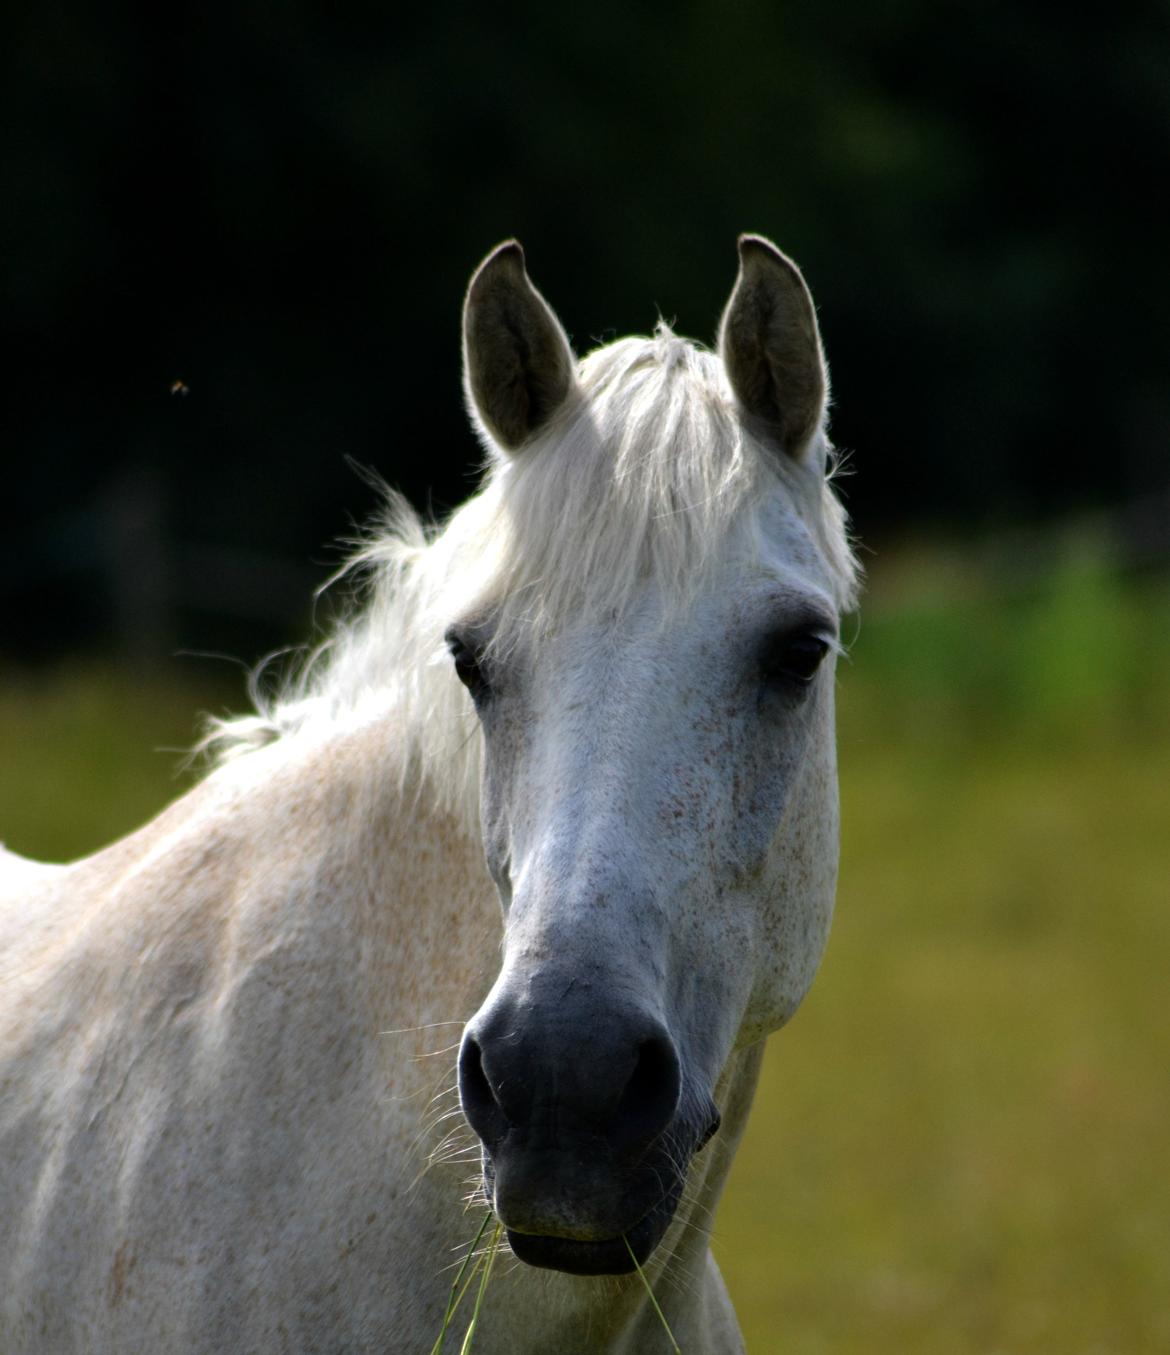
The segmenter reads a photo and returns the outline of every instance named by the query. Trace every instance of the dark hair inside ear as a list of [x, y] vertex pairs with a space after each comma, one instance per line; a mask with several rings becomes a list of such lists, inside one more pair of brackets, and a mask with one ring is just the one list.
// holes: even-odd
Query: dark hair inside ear
[[572, 384], [574, 361], [569, 342], [555, 315], [527, 277], [522, 248], [512, 240], [494, 250], [474, 274], [465, 300], [463, 325], [465, 384], [472, 407], [493, 439], [507, 451], [516, 451], [553, 416], [565, 399]]
[[761, 236], [743, 236], [739, 242], [740, 272], [720, 325], [719, 350], [735, 395], [744, 413], [768, 439], [790, 456], [800, 456], [823, 421], [827, 397], [827, 377], [812, 298], [796, 265]]

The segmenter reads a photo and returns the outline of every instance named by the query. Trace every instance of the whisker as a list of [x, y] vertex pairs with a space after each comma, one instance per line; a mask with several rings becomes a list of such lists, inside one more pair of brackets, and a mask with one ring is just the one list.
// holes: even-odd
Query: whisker
[[466, 1025], [464, 1021], [451, 1020], [447, 1021], [433, 1022], [418, 1026], [390, 1029], [377, 1032], [381, 1036], [409, 1034], [442, 1027], [456, 1025]]
[[447, 1054], [460, 1047], [461, 1042], [456, 1042], [437, 1050], [430, 1051], [412, 1056], [415, 1061], [419, 1061]]

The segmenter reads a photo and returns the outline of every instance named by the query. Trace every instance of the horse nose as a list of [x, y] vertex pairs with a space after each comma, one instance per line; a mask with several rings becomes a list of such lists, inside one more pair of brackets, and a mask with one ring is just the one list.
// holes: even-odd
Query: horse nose
[[464, 1035], [459, 1060], [460, 1097], [466, 1118], [490, 1151], [514, 1132], [532, 1147], [559, 1147], [584, 1135], [601, 1137], [617, 1157], [634, 1160], [669, 1127], [679, 1107], [682, 1078], [679, 1054], [663, 1022], [646, 1013], [594, 1013], [528, 1006], [522, 1014], [505, 1003], [474, 1019]]

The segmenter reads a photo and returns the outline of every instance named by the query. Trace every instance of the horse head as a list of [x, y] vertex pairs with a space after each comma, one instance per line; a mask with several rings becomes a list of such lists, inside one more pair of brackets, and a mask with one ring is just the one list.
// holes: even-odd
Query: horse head
[[834, 656], [853, 577], [840, 511], [828, 485], [827, 378], [813, 304], [798, 268], [765, 239], [746, 235], [715, 353], [702, 350], [661, 327], [653, 338], [620, 340], [577, 362], [561, 324], [529, 280], [519, 244], [500, 245], [474, 274], [463, 311], [467, 401], [495, 465], [475, 530], [496, 539], [473, 603], [451, 616], [446, 645], [483, 730], [481, 820], [487, 859], [504, 911], [503, 953], [497, 979], [463, 1034], [458, 1081], [463, 1111], [482, 1144], [483, 1187], [518, 1257], [532, 1264], [580, 1274], [625, 1273], [648, 1258], [668, 1229], [695, 1160], [720, 1127], [729, 1059], [787, 1021], [808, 989], [828, 935], [837, 866], [837, 801], [833, 725]]

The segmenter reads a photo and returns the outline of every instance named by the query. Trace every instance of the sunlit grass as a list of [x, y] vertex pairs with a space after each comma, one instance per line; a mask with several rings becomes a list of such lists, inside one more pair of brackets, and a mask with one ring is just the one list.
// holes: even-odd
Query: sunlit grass
[[471, 1355], [484, 1299], [501, 1244], [503, 1225], [497, 1222], [486, 1251], [478, 1251], [479, 1243], [493, 1215], [488, 1210], [468, 1249], [463, 1262], [452, 1285], [441, 1328], [431, 1351], [431, 1355], [442, 1355], [448, 1331], [454, 1322], [459, 1307], [474, 1281], [479, 1280], [472, 1312], [460, 1346], [459, 1355]]
[[772, 1041], [756, 1106], [717, 1225], [717, 1249], [752, 1352], [871, 1352], [1092, 1354], [1170, 1351], [1170, 1028], [1166, 1002], [1170, 914], [1170, 594], [1163, 583], [1122, 585], [1091, 556], [1077, 555], [1052, 579], [1029, 588], [887, 603], [880, 595], [840, 681], [843, 857], [836, 925], [821, 976], [791, 1028]]
[[130, 669], [92, 663], [43, 672], [0, 671], [0, 843], [38, 859], [65, 861], [94, 850], [137, 827], [194, 782], [194, 772], [183, 770], [183, 753], [195, 743], [199, 711], [222, 709], [225, 701], [241, 700], [243, 684], [214, 670], [181, 679], [139, 675]]
[[627, 1238], [623, 1235], [623, 1241], [633, 1263], [636, 1272], [646, 1292], [648, 1300], [662, 1327], [675, 1355], [682, 1355], [680, 1348], [642, 1267]]
[[[477, 1252], [482, 1236], [493, 1216], [490, 1210], [485, 1213], [476, 1233], [469, 1246], [451, 1287], [442, 1325], [431, 1351], [431, 1355], [442, 1355], [447, 1334], [457, 1311], [478, 1270], [482, 1269], [483, 1258]], [[487, 1276], [485, 1272], [477, 1299], [475, 1314], [477, 1319]], [[493, 1240], [493, 1255], [499, 1239], [499, 1225]], [[468, 1330], [468, 1339], [470, 1339], [475, 1323], [474, 1319]]]

